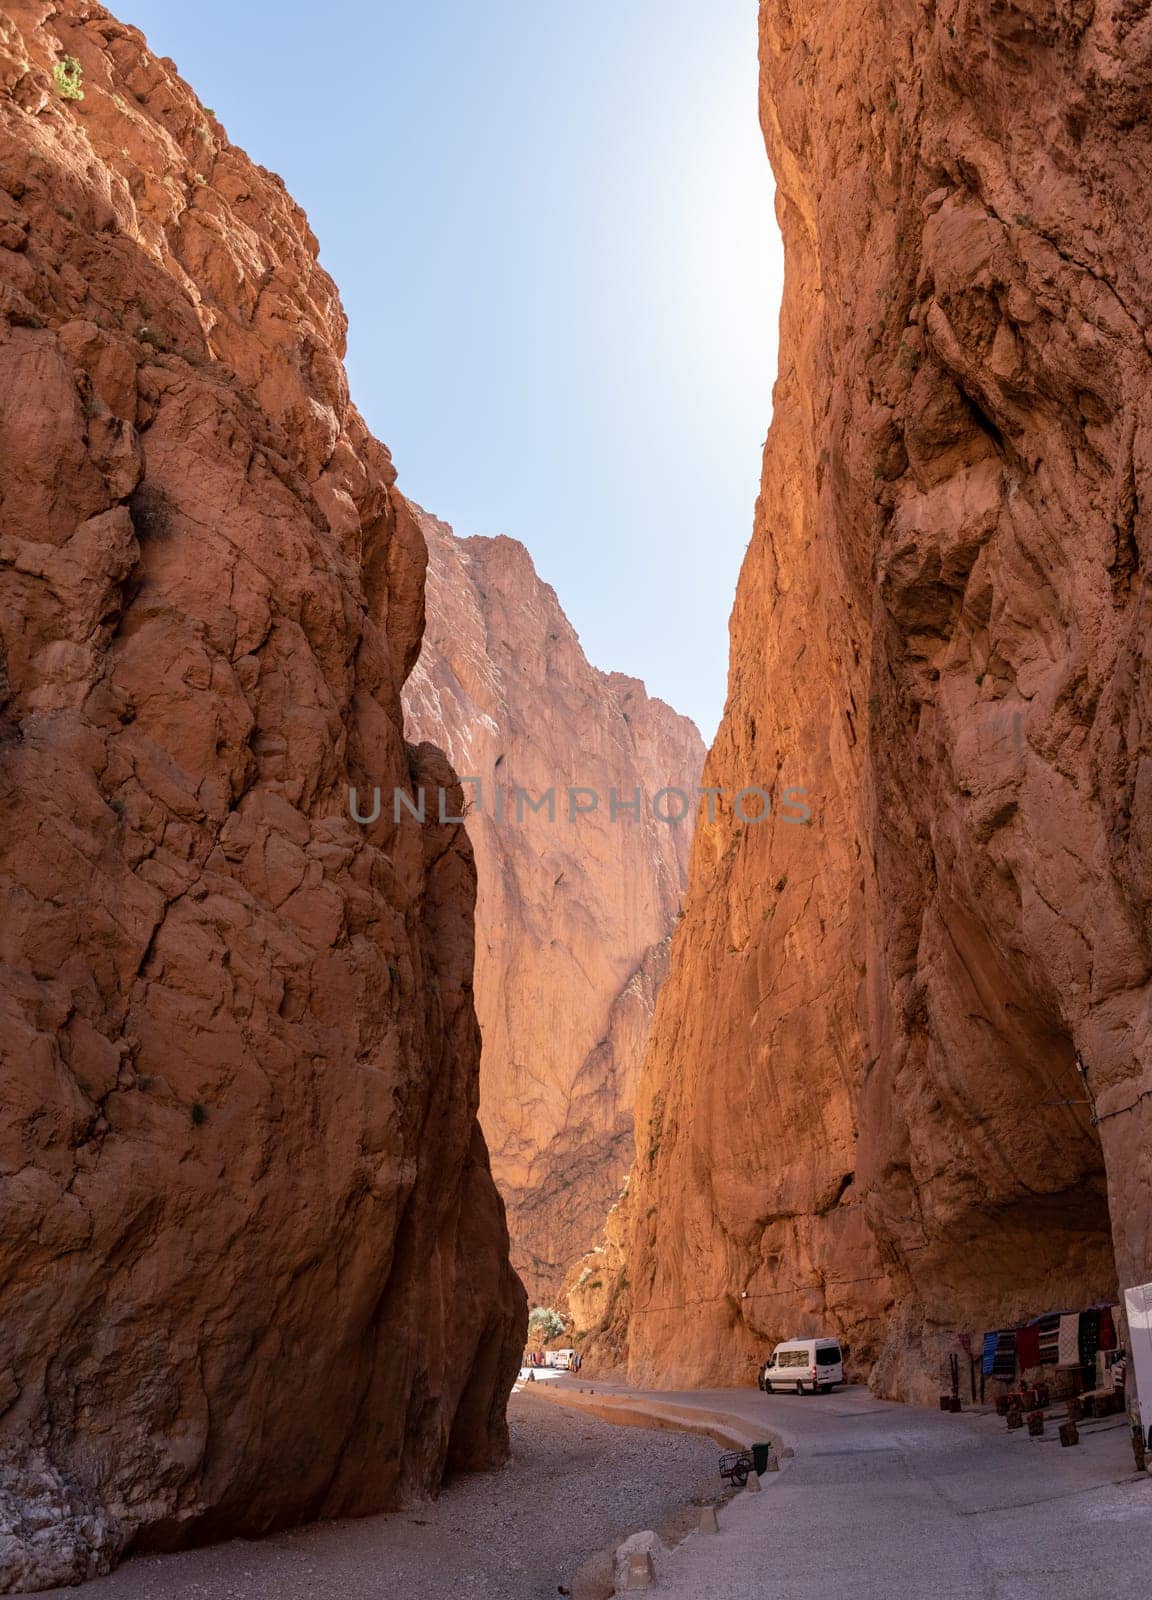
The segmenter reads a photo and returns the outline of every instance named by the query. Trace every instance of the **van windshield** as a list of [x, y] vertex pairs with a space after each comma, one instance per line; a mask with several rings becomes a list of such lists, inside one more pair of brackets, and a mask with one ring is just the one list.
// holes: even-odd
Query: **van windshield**
[[841, 1352], [838, 1346], [817, 1348], [816, 1355], [816, 1363], [820, 1366], [827, 1366], [839, 1364], [841, 1360]]

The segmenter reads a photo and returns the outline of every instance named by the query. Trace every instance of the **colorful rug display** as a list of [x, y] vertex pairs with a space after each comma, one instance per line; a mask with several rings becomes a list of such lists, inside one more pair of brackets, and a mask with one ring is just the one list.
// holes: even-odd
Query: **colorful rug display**
[[1084, 1366], [1094, 1365], [1100, 1345], [1101, 1313], [1099, 1309], [1094, 1308], [1080, 1312], [1078, 1333], [1079, 1365]]
[[981, 1370], [985, 1376], [1014, 1379], [1018, 1369], [1022, 1373], [1047, 1365], [1073, 1369], [1095, 1366], [1098, 1352], [1114, 1352], [1119, 1346], [1119, 1308], [1100, 1305], [1078, 1312], [1051, 1312], [1035, 1318], [1018, 1329], [989, 1331], [983, 1335]]
[[1000, 1330], [997, 1335], [997, 1343], [993, 1365], [993, 1376], [1014, 1379], [1016, 1368], [1016, 1330]]
[[999, 1336], [997, 1332], [986, 1332], [983, 1339], [982, 1364], [982, 1373], [988, 1377], [994, 1374], [997, 1345]]
[[1016, 1338], [1016, 1356], [1019, 1367], [1022, 1372], [1039, 1367], [1041, 1363], [1039, 1329], [1033, 1322], [1018, 1330]]
[[1039, 1335], [1040, 1361], [1041, 1365], [1056, 1365], [1058, 1358], [1058, 1350], [1060, 1318], [1059, 1314], [1048, 1314], [1035, 1320]]
[[1059, 1327], [1057, 1364], [1062, 1367], [1071, 1367], [1079, 1364], [1079, 1332], [1080, 1318], [1079, 1313], [1066, 1313], [1061, 1316]]

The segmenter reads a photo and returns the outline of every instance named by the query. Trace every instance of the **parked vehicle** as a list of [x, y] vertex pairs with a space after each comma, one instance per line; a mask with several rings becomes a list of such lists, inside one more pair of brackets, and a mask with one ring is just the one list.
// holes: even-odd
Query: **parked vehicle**
[[770, 1359], [761, 1367], [758, 1377], [758, 1386], [767, 1393], [790, 1390], [798, 1394], [830, 1392], [835, 1385], [844, 1383], [843, 1354], [838, 1340], [831, 1338], [790, 1339], [777, 1345]]
[[555, 1350], [550, 1350], [545, 1353], [545, 1360], [548, 1367], [566, 1371], [571, 1370], [575, 1353], [574, 1347]]

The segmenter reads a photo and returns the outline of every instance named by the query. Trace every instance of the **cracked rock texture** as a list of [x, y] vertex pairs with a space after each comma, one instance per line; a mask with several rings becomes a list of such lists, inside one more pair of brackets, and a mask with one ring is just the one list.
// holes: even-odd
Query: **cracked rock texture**
[[[127, 1544], [168, 1546], [385, 1507], [436, 1489], [445, 1468], [495, 1465], [506, 1455], [504, 1404], [523, 1340], [523, 1294], [508, 1265], [506, 1228], [477, 1121], [479, 1036], [472, 1001], [474, 865], [461, 827], [348, 820], [348, 784], [455, 783], [439, 751], [405, 746], [399, 691], [421, 645], [425, 549], [387, 456], [350, 405], [342, 363], [346, 322], [305, 220], [278, 178], [250, 162], [144, 38], [94, 5], [13, 2], [0, 15], [0, 1016], [5, 1101], [0, 1166], [0, 1589], [39, 1587], [101, 1572]], [[51, 67], [65, 53], [83, 65], [83, 100], [62, 100]]]
[[[590, 666], [552, 588], [541, 581], [524, 546], [508, 538], [457, 538], [444, 523], [417, 512], [428, 547], [428, 623], [422, 654], [404, 692], [410, 726], [445, 749], [461, 775], [481, 779], [481, 789], [468, 784], [469, 828], [478, 867], [476, 1005], [483, 1033], [480, 1112], [498, 1184], [507, 1204], [514, 1262], [534, 1302], [556, 1302], [566, 1273], [600, 1233], [632, 1160], [632, 1102], [684, 883], [704, 747], [694, 724], [648, 694], [638, 680]], [[666, 785], [684, 789], [694, 804], [679, 825], [655, 819], [652, 803]], [[597, 807], [570, 818], [568, 788], [577, 785], [598, 797]], [[556, 818], [515, 802], [517, 787], [537, 802], [553, 788]], [[611, 809], [611, 788], [623, 802], [642, 794], [641, 815]], [[658, 808], [671, 815], [680, 805], [670, 796]], [[581, 793], [575, 805], [592, 807], [592, 797]]]
[[787, 263], [779, 378], [755, 528], [733, 616], [729, 707], [706, 771], [711, 783], [755, 782], [775, 770], [812, 791], [813, 826], [738, 829], [727, 814], [696, 832], [685, 918], [677, 933], [638, 1101], [628, 1335], [633, 1376], [665, 1382], [745, 1380], [772, 1341], [797, 1332], [840, 1332], [882, 1393], [931, 1399], [954, 1341], [1056, 1307], [1085, 1305], [1152, 1277], [1152, 943], [1152, 604], [1148, 585], [1152, 448], [1150, 333], [1152, 16], [1127, 0], [969, 0], [935, 5], [766, 0], [761, 6], [762, 122], [776, 176]]

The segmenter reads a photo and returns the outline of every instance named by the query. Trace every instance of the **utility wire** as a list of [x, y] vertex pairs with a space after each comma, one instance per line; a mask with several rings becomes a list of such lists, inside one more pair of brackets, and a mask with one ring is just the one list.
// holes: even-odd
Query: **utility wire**
[[[848, 1279], [818, 1281], [807, 1284], [794, 1285], [773, 1291], [764, 1291], [753, 1294], [744, 1292], [735, 1297], [732, 1291], [725, 1291], [685, 1302], [653, 1307], [632, 1307], [631, 1315], [658, 1314], [671, 1311], [680, 1311], [717, 1303], [724, 1300], [737, 1298], [741, 1304], [792, 1296], [816, 1289], [824, 1291], [861, 1284], [889, 1283], [890, 1279], [886, 1274], [862, 1276]], [[927, 1244], [908, 1247], [904, 1254], [910, 1254], [928, 1248]]]

